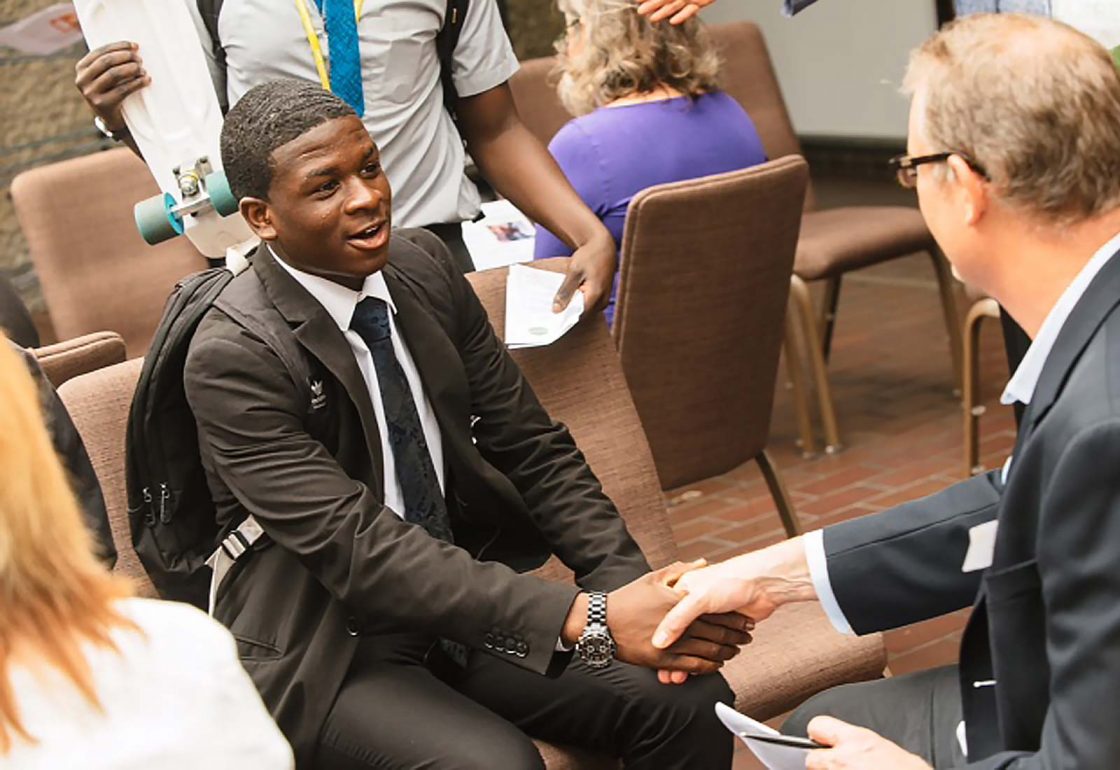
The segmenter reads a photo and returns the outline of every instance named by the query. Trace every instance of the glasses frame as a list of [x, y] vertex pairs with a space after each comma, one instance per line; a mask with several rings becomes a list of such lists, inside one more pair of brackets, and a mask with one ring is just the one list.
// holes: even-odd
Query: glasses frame
[[917, 185], [917, 168], [922, 165], [945, 162], [954, 155], [959, 157], [976, 173], [989, 182], [990, 178], [982, 166], [959, 153], [953, 152], [941, 152], [920, 156], [900, 155], [889, 159], [889, 165], [896, 170], [896, 178], [901, 187], [908, 189], [915, 189]]

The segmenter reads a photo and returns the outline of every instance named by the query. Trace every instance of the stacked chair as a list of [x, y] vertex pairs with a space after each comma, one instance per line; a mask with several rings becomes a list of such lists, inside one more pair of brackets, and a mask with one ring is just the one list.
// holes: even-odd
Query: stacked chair
[[[959, 382], [961, 346], [952, 276], [916, 208], [892, 206], [854, 206], [818, 211], [810, 182], [804, 195], [802, 220], [792, 275], [790, 325], [798, 330], [786, 344], [796, 367], [805, 359], [816, 391], [827, 452], [838, 450], [842, 444], [828, 381], [826, 366], [842, 276], [853, 270], [915, 253], [928, 253], [934, 266], [947, 327], [955, 382]], [[779, 88], [762, 34], [755, 24], [741, 22], [710, 27], [710, 35], [723, 60], [722, 84], [725, 91], [737, 99], [754, 121], [770, 159], [800, 154], [800, 147]], [[521, 119], [545, 143], [571, 118], [557, 98], [551, 74], [556, 64], [553, 57], [526, 62], [510, 82]], [[803, 448], [809, 454], [815, 449], [814, 435], [806, 430], [809, 409], [800, 375], [791, 372]], [[808, 285], [812, 283], [822, 284], [824, 297], [819, 310], [814, 307]], [[738, 214], [749, 217], [749, 210]]]
[[178, 279], [208, 266], [205, 260], [184, 237], [152, 247], [145, 243], [136, 230], [131, 204], [159, 192], [146, 166], [127, 149], [119, 148], [28, 170], [14, 178], [11, 187], [12, 198], [58, 339], [66, 339], [104, 330], [116, 332], [124, 340], [129, 356], [144, 355], [161, 315], [164, 303]]

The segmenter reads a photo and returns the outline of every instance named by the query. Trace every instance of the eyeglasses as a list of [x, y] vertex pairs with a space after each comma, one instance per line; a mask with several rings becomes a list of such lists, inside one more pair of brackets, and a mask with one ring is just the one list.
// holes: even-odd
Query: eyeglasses
[[975, 172], [986, 180], [990, 181], [989, 175], [979, 164], [958, 153], [948, 152], [944, 152], [921, 156], [900, 155], [890, 159], [889, 164], [895, 168], [898, 182], [905, 189], [915, 189], [917, 184], [917, 168], [924, 164], [945, 162], [952, 156], [957, 155]]

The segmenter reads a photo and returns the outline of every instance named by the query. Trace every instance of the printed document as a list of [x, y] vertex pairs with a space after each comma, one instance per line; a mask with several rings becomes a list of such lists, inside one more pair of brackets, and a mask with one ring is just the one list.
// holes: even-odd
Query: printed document
[[513, 264], [509, 269], [506, 291], [505, 343], [511, 349], [544, 346], [556, 341], [576, 324], [584, 308], [583, 293], [577, 290], [567, 308], [559, 313], [552, 312], [553, 300], [564, 279], [564, 275], [560, 273]]
[[739, 712], [719, 702], [715, 708], [718, 717], [729, 730], [736, 734], [769, 770], [804, 770], [809, 749], [777, 745], [758, 740], [752, 740], [749, 736], [753, 735], [776, 736], [781, 735], [778, 731]]

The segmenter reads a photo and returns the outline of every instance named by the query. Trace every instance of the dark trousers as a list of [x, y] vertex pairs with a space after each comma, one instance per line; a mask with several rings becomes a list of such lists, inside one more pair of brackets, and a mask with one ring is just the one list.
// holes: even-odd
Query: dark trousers
[[315, 765], [322, 770], [365, 770], [369, 768], [458, 768], [474, 770], [544, 768], [542, 759], [528, 736], [621, 757], [627, 768], [655, 770], [731, 768], [733, 738], [714, 715], [716, 701], [731, 704], [734, 696], [721, 676], [696, 677], [683, 686], [660, 685], [654, 672], [616, 662], [596, 672], [574, 659], [557, 679], [538, 675], [481, 652], [473, 652], [465, 670], [443, 659], [438, 646], [417, 634], [365, 638], [325, 724]]
[[962, 710], [957, 666], [950, 666], [876, 681], [838, 686], [815, 696], [802, 705], [783, 725], [782, 733], [806, 736], [808, 722], [815, 716], [828, 715], [872, 730], [922, 758], [937, 770], [963, 765], [965, 760], [956, 733], [962, 718]]
[[473, 261], [463, 240], [461, 223], [442, 223], [423, 226], [424, 228], [440, 238], [448, 248], [454, 260], [464, 274], [469, 273], [475, 270]]

